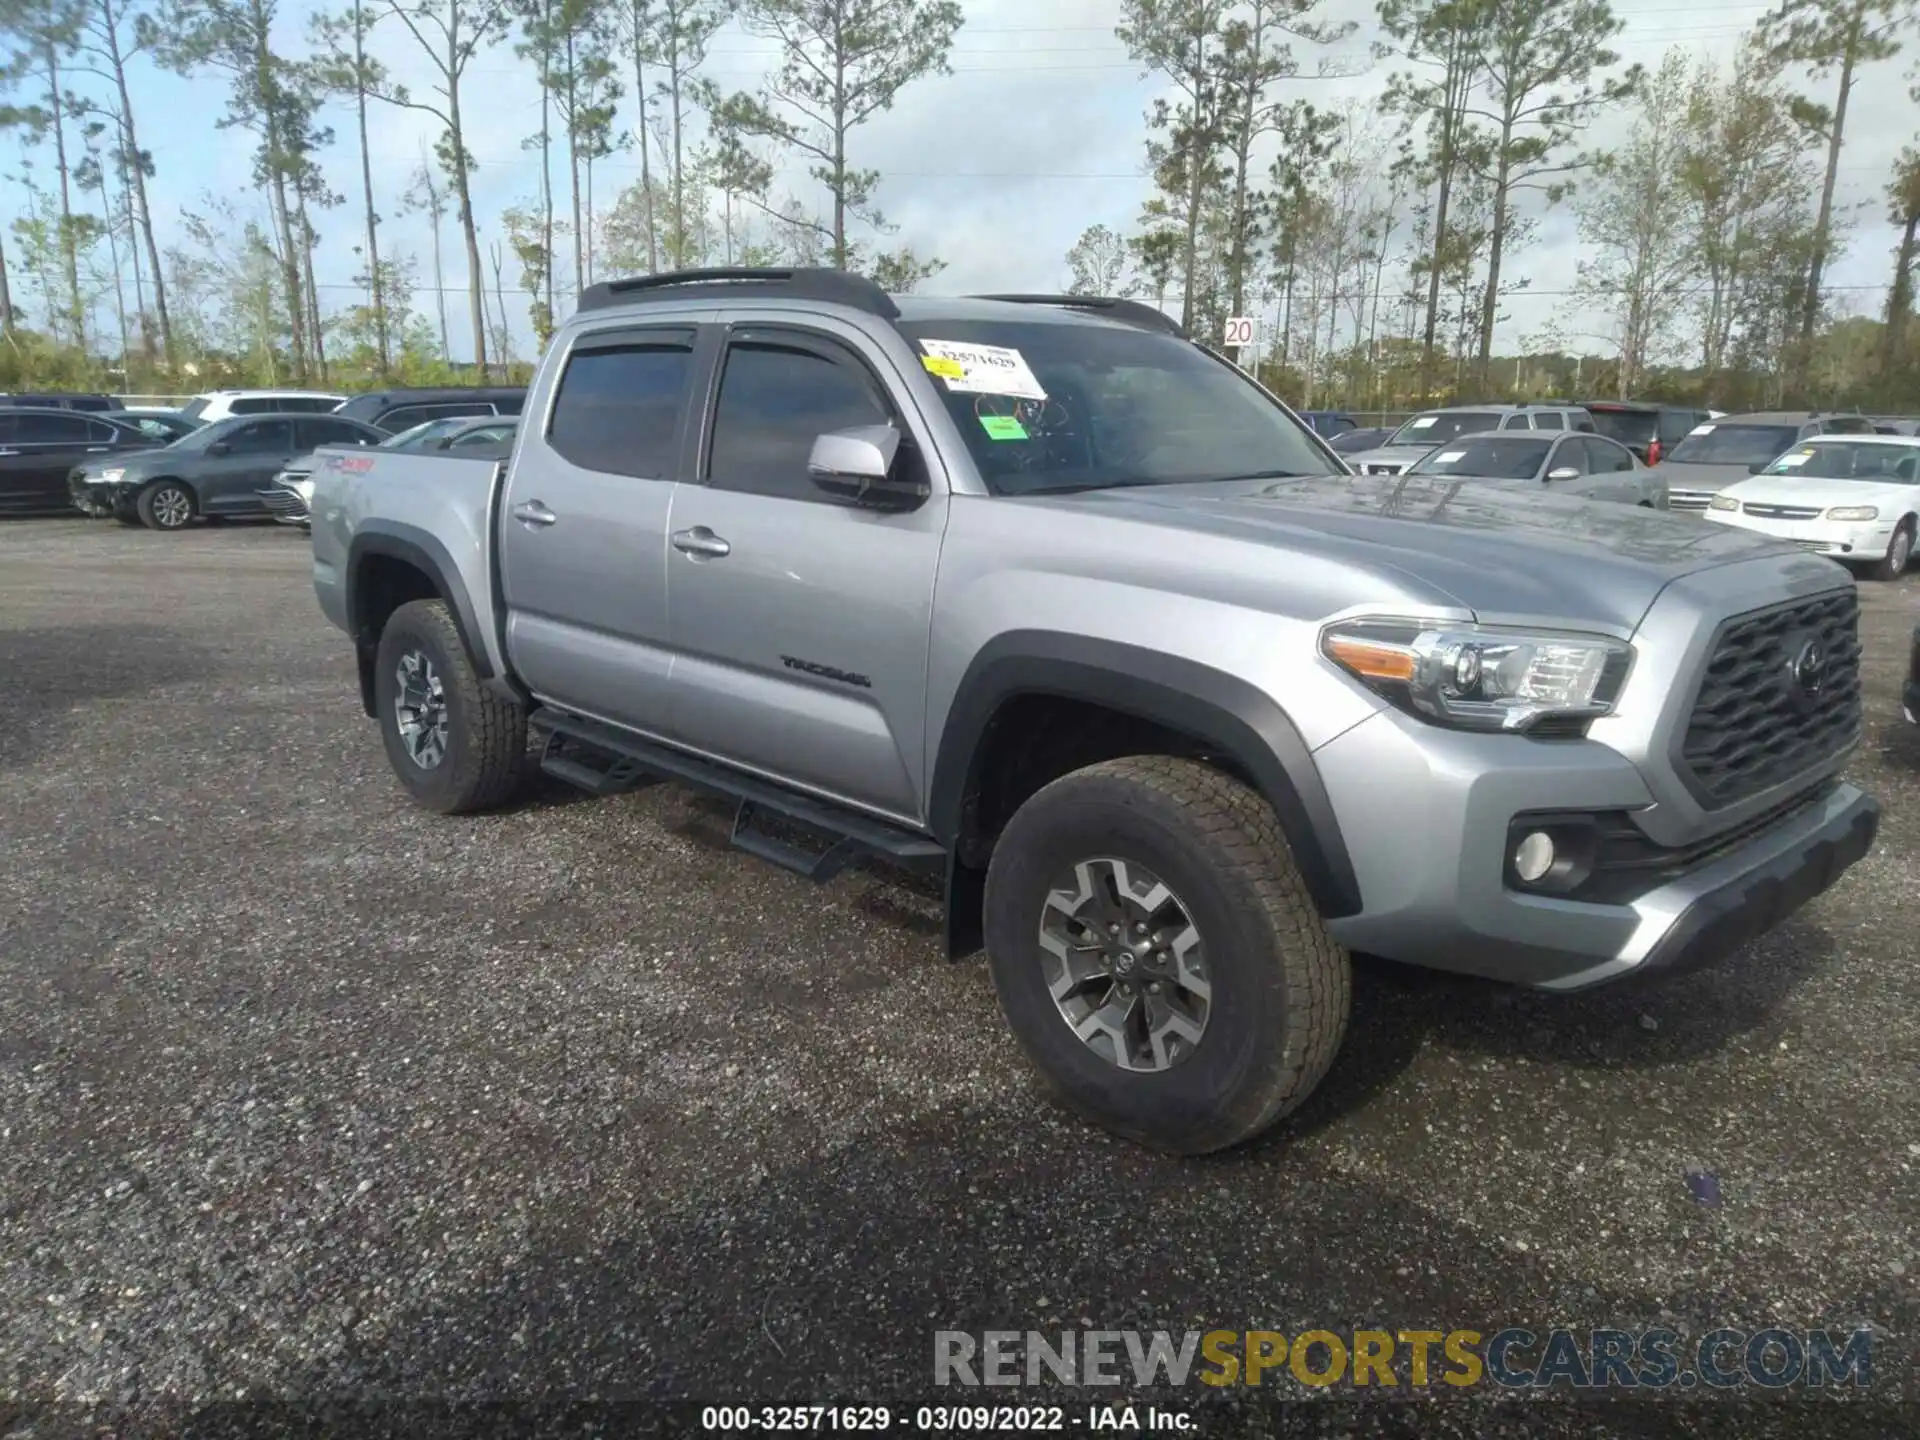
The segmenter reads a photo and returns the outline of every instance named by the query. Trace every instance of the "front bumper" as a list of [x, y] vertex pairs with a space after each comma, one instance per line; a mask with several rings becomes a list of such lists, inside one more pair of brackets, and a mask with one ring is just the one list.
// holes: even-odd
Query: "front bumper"
[[1529, 741], [1518, 737], [1443, 731], [1389, 710], [1356, 726], [1315, 753], [1361, 887], [1362, 913], [1328, 922], [1335, 937], [1350, 949], [1408, 963], [1544, 989], [1571, 991], [1638, 974], [1709, 961], [1768, 930], [1829, 886], [1872, 846], [1879, 810], [1876, 801], [1842, 782], [1683, 870], [1657, 876], [1633, 899], [1604, 904], [1527, 891], [1509, 884], [1506, 867], [1513, 817], [1535, 811], [1643, 811], [1654, 801], [1636, 767], [1612, 748], [1592, 740]]
[[1707, 518], [1717, 522], [1791, 542], [1806, 550], [1843, 560], [1876, 560], [1886, 553], [1893, 531], [1893, 520], [1847, 523], [1820, 518], [1801, 520], [1759, 517], [1740, 512], [1708, 509]]
[[111, 516], [125, 504], [128, 492], [124, 484], [88, 479], [77, 471], [70, 474], [68, 484], [70, 498], [75, 508], [83, 514], [95, 517]]
[[306, 500], [290, 486], [278, 484], [257, 492], [264, 507], [278, 523], [310, 528], [310, 511]]

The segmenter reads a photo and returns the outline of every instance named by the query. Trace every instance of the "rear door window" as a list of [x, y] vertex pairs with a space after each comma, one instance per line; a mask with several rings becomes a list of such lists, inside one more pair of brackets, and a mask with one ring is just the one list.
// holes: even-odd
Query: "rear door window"
[[596, 471], [650, 479], [673, 479], [680, 419], [685, 409], [692, 368], [692, 330], [606, 332], [581, 338], [570, 355], [555, 397], [546, 437], [554, 450], [573, 464]]
[[311, 418], [296, 422], [297, 448], [302, 450], [335, 445], [353, 446], [375, 444], [376, 440], [352, 423], [333, 419]]
[[1566, 428], [1562, 416], [1556, 412], [1539, 412], [1533, 416], [1535, 428], [1546, 430], [1562, 430]]
[[46, 414], [24, 413], [15, 417], [18, 425], [17, 439], [20, 444], [48, 446], [71, 446], [84, 447], [91, 443], [92, 423], [77, 414]]

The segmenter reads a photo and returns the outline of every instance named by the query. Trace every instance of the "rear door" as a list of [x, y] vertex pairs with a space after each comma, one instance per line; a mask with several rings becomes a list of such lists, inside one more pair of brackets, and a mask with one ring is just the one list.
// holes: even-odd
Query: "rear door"
[[34, 475], [35, 458], [18, 444], [18, 414], [9, 409], [0, 408], [0, 513], [21, 513], [39, 508], [40, 487]]
[[803, 324], [742, 321], [731, 326], [715, 390], [700, 484], [683, 484], [674, 492], [668, 570], [672, 626], [675, 727], [689, 744], [732, 763], [909, 822], [919, 821], [931, 600], [948, 505], [942, 480], [917, 510], [891, 513], [851, 506], [814, 486], [807, 465], [817, 435], [856, 426], [894, 424], [904, 438], [896, 465], [926, 478], [927, 433], [898, 373], [879, 370], [856, 349], [858, 330], [824, 318]]
[[72, 503], [67, 480], [70, 470], [94, 454], [104, 454], [111, 448], [111, 427], [74, 412], [25, 412], [12, 414], [13, 427], [11, 469], [8, 478], [10, 508], [21, 510], [64, 510]]
[[576, 332], [542, 415], [528, 415], [504, 499], [498, 543], [510, 662], [534, 695], [559, 706], [652, 735], [670, 737], [668, 613], [665, 562], [670, 502], [690, 437], [699, 330], [686, 318], [671, 322]]
[[239, 426], [226, 438], [224, 453], [208, 455], [185, 477], [195, 485], [203, 515], [238, 515], [266, 512], [259, 495], [295, 453], [294, 421], [286, 417], [255, 420]]

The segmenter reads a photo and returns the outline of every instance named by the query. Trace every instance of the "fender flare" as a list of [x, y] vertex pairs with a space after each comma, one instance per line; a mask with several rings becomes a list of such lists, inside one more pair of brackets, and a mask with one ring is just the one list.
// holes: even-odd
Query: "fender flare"
[[355, 644], [363, 706], [368, 716], [373, 716], [373, 659], [379, 636], [368, 636], [369, 623], [362, 612], [361, 572], [367, 558], [378, 556], [402, 560], [425, 576], [448, 608], [476, 674], [483, 683], [498, 682], [487, 648], [478, 641], [482, 631], [452, 556], [441, 541], [423, 529], [397, 522], [373, 520], [356, 532], [350, 542], [345, 567], [345, 593], [348, 631]]
[[978, 787], [984, 738], [994, 716], [1007, 701], [1023, 695], [1045, 695], [1088, 702], [1183, 732], [1242, 768], [1273, 807], [1316, 907], [1325, 919], [1355, 914], [1362, 909], [1361, 891], [1332, 803], [1301, 733], [1279, 704], [1243, 679], [1186, 658], [1112, 641], [1044, 631], [1017, 631], [998, 636], [975, 655], [957, 689], [943, 727], [929, 793], [930, 829], [956, 854], [967, 796]]

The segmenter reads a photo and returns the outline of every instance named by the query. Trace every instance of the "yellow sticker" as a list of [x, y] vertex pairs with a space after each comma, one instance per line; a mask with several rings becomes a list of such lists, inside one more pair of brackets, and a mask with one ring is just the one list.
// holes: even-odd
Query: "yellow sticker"
[[930, 373], [949, 380], [964, 379], [967, 370], [961, 363], [947, 358], [929, 355], [922, 357], [923, 366]]

